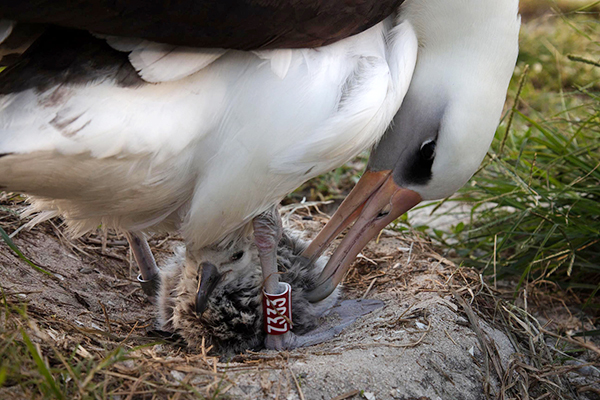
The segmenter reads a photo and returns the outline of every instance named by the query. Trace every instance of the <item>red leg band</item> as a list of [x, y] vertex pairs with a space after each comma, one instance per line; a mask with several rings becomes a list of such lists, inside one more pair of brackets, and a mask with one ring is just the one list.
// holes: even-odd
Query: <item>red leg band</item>
[[265, 332], [271, 335], [280, 335], [284, 334], [290, 330], [292, 318], [291, 307], [291, 286], [284, 282], [279, 283], [285, 286], [285, 291], [280, 294], [268, 294], [263, 289], [263, 301], [264, 323], [264, 328]]

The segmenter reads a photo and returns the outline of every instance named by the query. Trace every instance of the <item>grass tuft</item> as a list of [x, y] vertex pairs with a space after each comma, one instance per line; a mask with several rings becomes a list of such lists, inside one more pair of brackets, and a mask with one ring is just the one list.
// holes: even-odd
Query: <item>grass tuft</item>
[[[24, 329], [21, 328], [20, 331], [24, 342], [31, 356], [37, 367], [38, 372], [42, 375], [46, 383], [51, 390], [54, 394], [56, 398], [60, 399], [64, 399], [65, 397], [59, 388], [50, 371], [47, 365], [45, 364], [35, 346], [27, 334]], [[42, 391], [47, 393], [47, 390]]]
[[[81, 346], [76, 343], [71, 343], [66, 351], [54, 345], [55, 338], [50, 335], [57, 335], [56, 327], [51, 328], [37, 318], [35, 311], [32, 315], [23, 304], [16, 303], [13, 295], [7, 295], [3, 290], [0, 302], [3, 312], [0, 318], [0, 388], [13, 388], [14, 393], [19, 393], [25, 398], [49, 398], [60, 399], [83, 398], [107, 398], [106, 391], [114, 391], [119, 385], [115, 381], [106, 387], [104, 375], [112, 370], [114, 365], [129, 359], [129, 354], [143, 347], [139, 346], [127, 350], [120, 346], [102, 349], [100, 356], [81, 351]], [[89, 346], [85, 340], [80, 343]]]

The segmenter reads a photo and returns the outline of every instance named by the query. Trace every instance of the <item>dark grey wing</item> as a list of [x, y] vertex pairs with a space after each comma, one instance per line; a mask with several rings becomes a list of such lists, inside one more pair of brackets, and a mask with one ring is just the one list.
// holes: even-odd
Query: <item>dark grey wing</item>
[[405, 0], [182, 0], [19, 0], [0, 2], [0, 18], [38, 24], [50, 24], [86, 30], [109, 35], [142, 38], [158, 42], [195, 47], [211, 47], [240, 49], [317, 47], [331, 43], [369, 28], [389, 15]]
[[17, 24], [5, 42], [0, 44], [0, 64], [6, 68], [0, 73], [0, 95], [8, 94], [34, 88], [41, 91], [58, 84], [83, 84], [93, 81], [113, 78], [117, 86], [138, 86], [144, 83], [130, 63], [127, 54], [113, 49], [102, 39], [97, 38], [85, 31], [51, 26], [40, 31], [27, 24]]

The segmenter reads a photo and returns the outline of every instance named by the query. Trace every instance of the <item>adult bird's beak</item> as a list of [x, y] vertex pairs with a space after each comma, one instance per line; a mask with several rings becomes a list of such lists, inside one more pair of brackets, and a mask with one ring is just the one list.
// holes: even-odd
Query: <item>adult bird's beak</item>
[[377, 172], [367, 171], [362, 177], [327, 224], [305, 251], [303, 255], [313, 260], [320, 256], [334, 238], [356, 219], [355, 223], [331, 257], [317, 282], [316, 287], [307, 294], [307, 298], [312, 302], [320, 301], [331, 294], [343, 278], [354, 259], [367, 243], [387, 225], [419, 203], [422, 199], [419, 194], [411, 190], [400, 187], [394, 182], [391, 170]]
[[200, 279], [196, 296], [195, 312], [199, 316], [201, 316], [208, 306], [208, 299], [221, 279], [221, 275], [213, 264], [206, 262], [200, 263]]

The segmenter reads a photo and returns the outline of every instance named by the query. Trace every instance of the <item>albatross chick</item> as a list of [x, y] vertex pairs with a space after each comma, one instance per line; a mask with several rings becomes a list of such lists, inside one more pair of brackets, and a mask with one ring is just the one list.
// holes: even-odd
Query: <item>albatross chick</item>
[[[263, 326], [263, 313], [261, 309], [263, 284], [258, 250], [251, 239], [242, 239], [225, 247], [211, 246], [187, 255], [183, 248], [179, 248], [174, 255], [160, 271], [160, 287], [158, 295], [158, 321], [161, 329], [179, 334], [185, 339], [189, 347], [197, 349], [202, 345], [203, 338], [218, 351], [228, 354], [238, 353], [248, 349], [263, 349], [266, 336]], [[315, 284], [327, 261], [327, 257], [321, 257], [312, 264], [301, 255], [307, 245], [296, 233], [285, 229], [277, 249], [277, 262], [281, 281], [291, 285], [292, 331], [295, 335], [294, 347], [308, 346], [329, 340], [357, 318], [381, 306], [382, 302], [371, 300], [355, 301], [349, 300], [336, 307], [339, 297], [339, 288], [320, 302], [310, 303], [305, 295]], [[199, 307], [198, 300], [202, 286], [200, 281], [207, 275], [201, 272], [203, 268], [212, 268], [215, 272], [210, 279], [206, 303]], [[322, 323], [325, 315], [330, 323]]]

